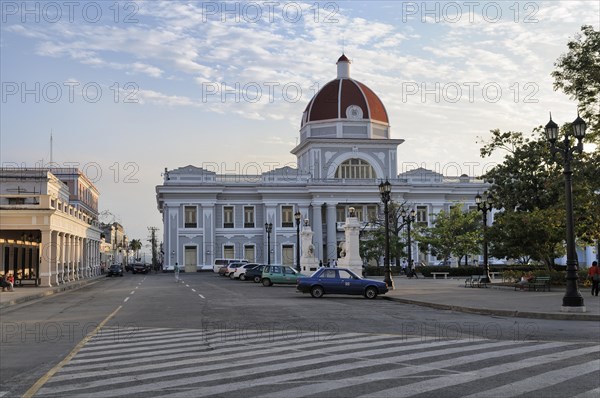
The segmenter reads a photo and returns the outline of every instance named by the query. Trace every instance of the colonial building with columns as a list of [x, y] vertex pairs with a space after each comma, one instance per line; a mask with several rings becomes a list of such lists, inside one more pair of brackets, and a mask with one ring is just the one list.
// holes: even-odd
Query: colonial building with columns
[[1, 274], [14, 274], [16, 284], [33, 284], [37, 286], [53, 286], [100, 274], [100, 230], [98, 222], [98, 206], [99, 192], [91, 181], [76, 168], [1, 168], [0, 173], [0, 230]]
[[[324, 263], [338, 258], [340, 244], [344, 239], [344, 223], [350, 207], [354, 208], [358, 219], [365, 225], [383, 211], [378, 184], [387, 179], [392, 185], [392, 201], [406, 202], [416, 211], [417, 223], [430, 224], [433, 215], [443, 209], [447, 210], [458, 202], [473, 206], [476, 194], [486, 189], [486, 183], [468, 176], [449, 177], [420, 167], [398, 173], [398, 148], [405, 140], [391, 137], [388, 113], [381, 99], [366, 85], [350, 77], [350, 60], [343, 54], [337, 62], [337, 77], [323, 86], [308, 103], [301, 117], [300, 138], [298, 145], [290, 151], [297, 157], [297, 167], [276, 168], [252, 175], [221, 174], [191, 165], [165, 171], [163, 184], [156, 187], [158, 208], [163, 218], [165, 265], [167, 269], [177, 263], [183, 265], [212, 264], [216, 258], [241, 258], [266, 263], [270, 251], [272, 263], [296, 264], [297, 228], [294, 215], [299, 212], [303, 223], [307, 219], [313, 231], [314, 256]], [[412, 251], [414, 261], [433, 262], [436, 258], [420, 253], [416, 242]], [[270, 233], [264, 224], [271, 224]]]

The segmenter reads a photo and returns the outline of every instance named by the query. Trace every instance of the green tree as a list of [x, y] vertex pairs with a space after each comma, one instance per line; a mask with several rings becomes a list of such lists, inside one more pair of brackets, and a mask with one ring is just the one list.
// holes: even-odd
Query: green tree
[[136, 253], [135, 257], [137, 258], [135, 259], [139, 258], [139, 249], [140, 251], [142, 247], [142, 243], [141, 240], [137, 239], [132, 239], [129, 244], [129, 248]]
[[493, 225], [489, 229], [490, 253], [493, 257], [517, 259], [520, 263], [527, 264], [531, 260], [544, 262], [549, 269], [553, 265], [554, 259], [565, 254], [563, 242], [564, 238], [564, 227], [565, 211], [552, 208], [542, 210], [536, 209], [530, 212], [518, 211], [507, 211], [496, 214]]
[[[379, 266], [379, 258], [384, 255], [385, 247], [385, 226], [383, 214], [380, 216], [369, 221], [369, 229], [363, 229], [361, 236], [362, 237], [360, 245], [361, 256], [368, 260], [375, 259]], [[388, 218], [389, 222], [388, 226], [390, 235], [390, 257], [395, 260], [396, 264], [399, 267], [401, 258], [407, 256], [405, 251], [406, 245], [401, 237], [401, 233], [405, 225], [401, 215], [402, 211], [408, 208], [407, 202], [399, 203], [391, 201], [388, 205]]]
[[569, 51], [561, 55], [553, 65], [557, 68], [550, 74], [554, 79], [554, 90], [560, 89], [578, 103], [578, 108], [582, 116], [589, 125], [589, 140], [600, 144], [600, 31], [595, 31], [591, 25], [585, 25], [581, 27], [581, 33], [567, 44]]
[[449, 212], [441, 211], [436, 215], [432, 227], [420, 228], [416, 230], [416, 239], [421, 243], [420, 250], [423, 251], [430, 250], [431, 254], [446, 261], [453, 255], [459, 258], [459, 264], [468, 255], [479, 252], [482, 239], [482, 232], [480, 219], [477, 211], [472, 211], [464, 212], [462, 204], [456, 204]]
[[[502, 210], [496, 216], [496, 222], [504, 223], [508, 231], [499, 231], [500, 225], [492, 227], [491, 241], [495, 257], [519, 258], [523, 259], [530, 258], [545, 262], [549, 267], [555, 257], [559, 256], [562, 250], [557, 249], [565, 239], [565, 205], [564, 164], [561, 155], [553, 157], [542, 129], [538, 126], [528, 138], [522, 132], [501, 132], [497, 130], [491, 130], [491, 139], [480, 149], [483, 158], [499, 151], [505, 152], [504, 161], [487, 172], [483, 177], [492, 185], [490, 189], [496, 200], [496, 207]], [[598, 212], [599, 199], [596, 193], [600, 187], [600, 162], [597, 149], [595, 153], [585, 152], [574, 156], [572, 161], [573, 177], [573, 197], [575, 221], [575, 233], [581, 244], [589, 245], [600, 238], [600, 212]], [[518, 239], [526, 224], [540, 240], [534, 243], [535, 237]], [[563, 135], [572, 126], [565, 124], [562, 130]], [[524, 224], [522, 229], [518, 223]]]

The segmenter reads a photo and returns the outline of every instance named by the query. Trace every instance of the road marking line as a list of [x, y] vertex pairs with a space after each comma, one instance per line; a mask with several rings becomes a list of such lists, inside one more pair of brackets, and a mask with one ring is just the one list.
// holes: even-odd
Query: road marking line
[[189, 287], [191, 287], [187, 284], [184, 286]]
[[7, 394], [8, 394], [8, 391], [0, 391], [0, 397], [2, 397]]
[[94, 337], [97, 333], [123, 306], [120, 306], [110, 314], [92, 331], [81, 340], [66, 357], [51, 369], [44, 375], [31, 387], [23, 394], [22, 398], [32, 398], [47, 381], [70, 361], [87, 342]]
[[191, 290], [194, 292], [196, 292], [196, 290], [192, 288]]
[[134, 291], [132, 291], [131, 290], [130, 295], [135, 293], [135, 289]]
[[126, 297], [124, 300], [124, 302], [127, 302], [129, 299], [129, 297]]
[[206, 298], [201, 294], [199, 294], [199, 298], [200, 296], [203, 300], [204, 299]]

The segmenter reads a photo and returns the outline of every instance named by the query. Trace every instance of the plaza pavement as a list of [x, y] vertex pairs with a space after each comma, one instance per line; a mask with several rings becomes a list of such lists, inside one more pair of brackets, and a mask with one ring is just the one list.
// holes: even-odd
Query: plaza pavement
[[[383, 299], [440, 309], [463, 312], [513, 317], [535, 318], [542, 319], [566, 319], [600, 321], [600, 297], [590, 295], [591, 288], [579, 287], [587, 311], [583, 313], [570, 313], [561, 311], [562, 301], [565, 291], [564, 287], [552, 287], [551, 292], [520, 291], [510, 287], [501, 287], [492, 285], [486, 288], [478, 288], [464, 287], [465, 278], [443, 279], [419, 278], [419, 279], [394, 276], [395, 289], [382, 296]], [[0, 309], [25, 302], [42, 299], [47, 296], [58, 293], [65, 292], [70, 295], [77, 289], [91, 283], [97, 283], [105, 277], [103, 276], [73, 282], [57, 287], [16, 287], [13, 292], [0, 292]], [[382, 279], [382, 277], [373, 277], [372, 279]]]

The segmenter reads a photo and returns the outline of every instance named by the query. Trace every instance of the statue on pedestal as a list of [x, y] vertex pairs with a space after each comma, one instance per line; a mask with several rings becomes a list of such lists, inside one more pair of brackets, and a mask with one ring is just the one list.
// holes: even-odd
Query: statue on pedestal
[[315, 249], [312, 243], [313, 232], [309, 224], [308, 219], [304, 220], [304, 225], [302, 229], [301, 234], [302, 246], [301, 244], [302, 251], [300, 260], [300, 264], [301, 272], [309, 274], [317, 270], [319, 266], [319, 262], [315, 256]]

